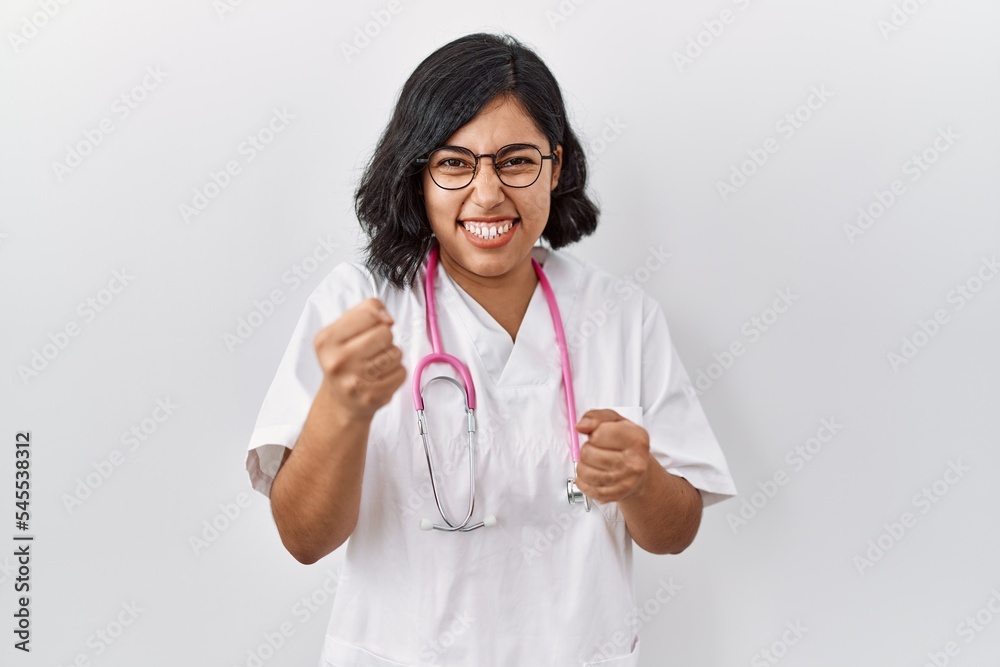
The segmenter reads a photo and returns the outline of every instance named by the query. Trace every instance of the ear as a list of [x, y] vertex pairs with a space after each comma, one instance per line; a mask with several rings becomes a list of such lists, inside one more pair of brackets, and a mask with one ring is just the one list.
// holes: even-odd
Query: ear
[[559, 178], [561, 173], [563, 151], [561, 144], [556, 146], [553, 152], [555, 156], [552, 161], [553, 166], [551, 183], [550, 187], [550, 191], [555, 189], [558, 185]]

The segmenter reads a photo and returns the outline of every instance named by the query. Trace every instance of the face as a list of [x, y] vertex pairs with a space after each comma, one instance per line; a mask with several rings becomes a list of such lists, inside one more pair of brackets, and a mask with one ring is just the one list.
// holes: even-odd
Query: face
[[[539, 178], [531, 186], [520, 188], [506, 186], [500, 181], [489, 157], [480, 158], [477, 173], [471, 184], [460, 190], [446, 190], [436, 186], [427, 168], [422, 172], [422, 194], [431, 227], [438, 241], [440, 261], [449, 273], [485, 283], [501, 281], [530, 269], [530, 251], [543, 232], [549, 216], [551, 192], [558, 184], [563, 147], [557, 146], [554, 151], [559, 161], [543, 160]], [[536, 145], [544, 155], [550, 152], [549, 141], [516, 99], [494, 101], [447, 139], [445, 145], [466, 147], [476, 154], [493, 153], [505, 145], [523, 143]], [[501, 227], [512, 222], [510, 230], [490, 240], [482, 240], [471, 232], [477, 223]]]

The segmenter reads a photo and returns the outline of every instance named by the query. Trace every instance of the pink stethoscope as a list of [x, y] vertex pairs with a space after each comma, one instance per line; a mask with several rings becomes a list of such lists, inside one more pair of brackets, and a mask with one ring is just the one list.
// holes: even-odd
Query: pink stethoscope
[[[424, 287], [427, 319], [433, 352], [418, 361], [414, 373], [412, 391], [421, 436], [430, 474], [433, 493], [439, 511], [446, 525], [439, 525], [426, 518], [420, 521], [421, 530], [467, 531], [496, 525], [496, 516], [488, 515], [479, 523], [469, 526], [474, 509], [476, 476], [474, 446], [476, 395], [471, 373], [463, 362], [442, 350], [437, 320], [433, 285], [438, 261], [438, 246], [434, 245], [429, 254]], [[464, 386], [452, 378], [445, 376], [433, 377], [427, 384], [437, 380], [447, 380], [463, 392], [468, 420], [470, 493], [467, 517], [460, 523], [453, 522], [444, 510], [437, 490], [436, 477], [428, 440], [429, 436], [420, 381], [425, 367], [433, 363], [448, 363], [461, 375]], [[554, 294], [548, 280], [537, 261], [532, 256], [531, 261], [547, 301], [554, 327], [561, 358], [562, 378], [569, 422], [569, 444], [573, 465], [573, 477], [567, 479], [567, 496], [570, 504], [584, 503], [586, 511], [590, 512], [590, 500], [576, 485], [576, 471], [580, 456], [579, 436], [574, 427], [576, 423], [575, 399], [568, 353], [562, 321]]]

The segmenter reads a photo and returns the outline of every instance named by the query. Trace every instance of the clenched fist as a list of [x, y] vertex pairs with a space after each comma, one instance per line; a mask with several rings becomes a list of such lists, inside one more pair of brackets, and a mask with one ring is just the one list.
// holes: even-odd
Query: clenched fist
[[378, 409], [387, 404], [406, 378], [407, 372], [402, 363], [402, 350], [394, 344], [391, 329], [393, 319], [379, 299], [372, 297], [345, 312], [341, 317], [318, 332], [314, 339], [314, 348], [324, 376], [321, 391], [327, 391], [347, 414], [358, 420], [370, 420]]

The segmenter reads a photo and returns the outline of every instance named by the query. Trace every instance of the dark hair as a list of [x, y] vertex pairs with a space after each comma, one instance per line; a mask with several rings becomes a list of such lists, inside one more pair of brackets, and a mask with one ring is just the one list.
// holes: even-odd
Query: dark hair
[[391, 119], [382, 135], [355, 194], [355, 212], [368, 238], [365, 263], [369, 269], [401, 289], [412, 282], [434, 240], [419, 189], [420, 166], [414, 161], [438, 147], [496, 98], [513, 97], [521, 104], [554, 148], [562, 144], [562, 165], [558, 186], [552, 191], [550, 213], [542, 236], [554, 250], [577, 241], [595, 231], [599, 209], [586, 194], [586, 155], [567, 121], [564, 102], [555, 78], [536, 53], [511, 36], [479, 33], [461, 37], [439, 48], [420, 63], [402, 87]]

